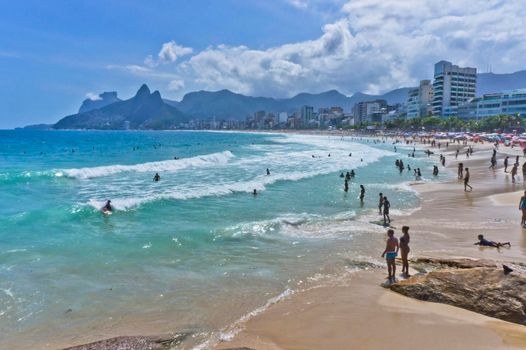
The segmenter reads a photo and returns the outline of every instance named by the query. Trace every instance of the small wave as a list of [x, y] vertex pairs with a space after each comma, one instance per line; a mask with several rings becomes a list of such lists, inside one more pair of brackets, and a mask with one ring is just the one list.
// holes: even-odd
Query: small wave
[[173, 172], [187, 168], [192, 168], [205, 167], [218, 164], [225, 164], [231, 159], [235, 157], [230, 151], [221, 152], [182, 159], [153, 162], [131, 165], [116, 165], [93, 167], [66, 169], [55, 171], [53, 176], [65, 176], [70, 178], [85, 179], [107, 176], [123, 172], [153, 172], [168, 171]]

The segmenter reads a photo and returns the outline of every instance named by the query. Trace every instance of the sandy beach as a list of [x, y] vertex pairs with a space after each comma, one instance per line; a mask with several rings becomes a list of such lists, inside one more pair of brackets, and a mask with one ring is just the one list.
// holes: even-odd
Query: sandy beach
[[[526, 327], [485, 316], [452, 306], [410, 299], [381, 287], [386, 274], [382, 268], [348, 274], [334, 283], [297, 293], [270, 307], [267, 311], [253, 317], [241, 326], [234, 336], [227, 337], [214, 348], [223, 349], [246, 346], [257, 349], [383, 349], [387, 347], [414, 349], [526, 349]], [[442, 149], [432, 148], [437, 165], [440, 153], [446, 156], [446, 168], [440, 166], [440, 171], [456, 172], [458, 161], [470, 169], [473, 192], [464, 192], [461, 179], [434, 184], [415, 182], [411, 184], [421, 197], [421, 209], [408, 216], [393, 217], [393, 226], [397, 227], [396, 234], [400, 234], [400, 227], [408, 224], [411, 228], [411, 257], [436, 257], [489, 259], [501, 262], [525, 262], [526, 234], [520, 225], [519, 199], [524, 188], [522, 174], [514, 185], [510, 175], [503, 172], [502, 161], [506, 154], [510, 155], [510, 165], [514, 162], [515, 155], [521, 155], [520, 162], [524, 162], [520, 149], [501, 146], [498, 152], [498, 167], [494, 170], [488, 169], [493, 144], [472, 144], [475, 153], [468, 160], [463, 150], [456, 161], [454, 154], [459, 145], [450, 145], [446, 151], [442, 140]], [[498, 249], [473, 246], [479, 233], [491, 240], [511, 243], [511, 248]], [[379, 256], [384, 246], [378, 246]]]

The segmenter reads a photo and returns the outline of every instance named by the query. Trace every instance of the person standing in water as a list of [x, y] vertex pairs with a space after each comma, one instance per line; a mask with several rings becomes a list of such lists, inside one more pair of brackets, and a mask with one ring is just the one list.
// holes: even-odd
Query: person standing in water
[[379, 215], [382, 215], [383, 202], [384, 200], [383, 193], [379, 193], [379, 202], [378, 207], [379, 211]]
[[153, 181], [156, 182], [160, 181], [160, 175], [157, 173], [156, 173], [153, 178]]
[[360, 198], [359, 196], [361, 204], [363, 204], [365, 193], [365, 189], [363, 185], [360, 185]]
[[402, 232], [403, 234], [399, 241], [400, 242], [400, 246], [402, 262], [402, 273], [405, 277], [409, 277], [409, 270], [408, 255], [410, 251], [409, 244], [410, 240], [409, 231], [409, 226], [403, 226], [402, 228]]
[[504, 172], [508, 173], [507, 172], [507, 170], [509, 163], [509, 156], [506, 156], [504, 160]]
[[462, 162], [458, 164], [458, 179], [462, 179], [463, 177], [463, 173], [464, 167], [463, 169], [463, 164]]
[[271, 174], [269, 169], [267, 167], [266, 172], [266, 174], [269, 175]]
[[390, 204], [390, 203], [385, 195], [383, 198], [383, 211], [384, 225], [386, 225], [391, 222], [389, 214]]
[[465, 169], [464, 184], [464, 189], [466, 193], [467, 191], [467, 187], [469, 187], [471, 192], [472, 190], [472, 186], [469, 185], [470, 177], [469, 168], [467, 168]]
[[512, 183], [515, 183], [516, 182], [515, 177], [517, 174], [518, 169], [518, 165], [519, 164], [515, 163], [512, 168], [511, 173], [512, 179]]
[[344, 192], [345, 192], [347, 193], [349, 188], [348, 185], [348, 181], [346, 178], [344, 181]]
[[394, 230], [390, 228], [387, 232], [388, 237], [386, 243], [386, 247], [384, 251], [381, 256], [386, 258], [388, 274], [388, 281], [395, 281], [396, 267], [395, 260], [399, 250], [399, 244], [398, 240], [394, 235]]

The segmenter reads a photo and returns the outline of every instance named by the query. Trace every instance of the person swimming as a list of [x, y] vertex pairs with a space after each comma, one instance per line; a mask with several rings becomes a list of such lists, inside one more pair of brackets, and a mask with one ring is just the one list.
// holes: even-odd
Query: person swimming
[[253, 196], [257, 196], [258, 194], [256, 189], [253, 189], [253, 194], [252, 192]]
[[101, 208], [101, 211], [104, 213], [110, 213], [114, 210], [113, 209], [111, 205], [111, 200], [107, 200], [106, 204]]
[[153, 181], [156, 182], [160, 181], [160, 175], [157, 173], [156, 173], [153, 178]]
[[474, 245], [484, 246], [493, 247], [499, 248], [506, 245], [510, 247], [512, 247], [511, 246], [510, 242], [500, 243], [502, 242], [497, 242], [486, 240], [482, 234], [479, 234], [478, 236], [479, 242], [474, 243]]
[[345, 176], [343, 172], [342, 171], [339, 177], [341, 178], [344, 178]]
[[350, 175], [351, 178], [354, 178], [355, 176], [356, 175], [354, 170], [351, 170]]

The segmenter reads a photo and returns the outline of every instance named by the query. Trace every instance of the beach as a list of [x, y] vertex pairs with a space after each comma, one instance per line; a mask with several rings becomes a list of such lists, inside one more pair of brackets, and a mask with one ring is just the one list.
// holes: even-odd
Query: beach
[[[421, 301], [408, 298], [381, 287], [387, 271], [381, 269], [348, 273], [332, 285], [324, 286], [300, 292], [270, 307], [267, 311], [252, 318], [243, 325], [235, 336], [218, 344], [217, 349], [244, 346], [256, 349], [381, 349], [387, 347], [414, 349], [520, 349], [526, 347], [526, 327], [485, 316], [466, 310], [447, 305]], [[457, 146], [450, 145], [448, 150], [432, 149], [438, 165], [438, 154], [443, 153], [446, 157], [447, 170], [455, 173], [459, 160], [470, 169], [473, 192], [464, 192], [462, 181], [453, 180], [432, 184], [415, 181], [411, 186], [418, 191], [421, 201], [421, 209], [409, 215], [393, 217], [393, 226], [407, 225], [411, 227], [411, 257], [428, 256], [442, 258], [467, 257], [477, 259], [487, 259], [503, 262], [525, 262], [526, 244], [526, 235], [520, 225], [519, 201], [524, 187], [522, 175], [514, 185], [509, 174], [505, 174], [501, 166], [503, 155], [508, 154], [513, 161], [516, 154], [524, 162], [520, 148], [511, 149], [501, 145], [499, 151], [499, 167], [494, 171], [488, 169], [493, 144], [473, 144], [475, 152], [468, 160], [462, 151], [456, 162], [453, 155]], [[472, 246], [480, 232], [492, 240], [511, 243], [511, 248], [500, 249]], [[378, 255], [382, 252], [384, 246], [378, 246]]]
[[[6, 332], [0, 339], [0, 348], [60, 349], [120, 336], [182, 336], [178, 349], [225, 349], [245, 346], [258, 349], [300, 349], [341, 348], [378, 349], [393, 340], [408, 348], [496, 349], [521, 348], [526, 344], [524, 327], [451, 306], [413, 300], [382, 288], [386, 273], [381, 255], [385, 245], [385, 230], [376, 209], [379, 191], [390, 197], [391, 215], [397, 237], [403, 224], [411, 226], [411, 257], [470, 258], [524, 263], [526, 239], [519, 224], [518, 202], [523, 188], [522, 175], [514, 185], [500, 168], [502, 153], [519, 154], [520, 150], [500, 147], [498, 171], [488, 170], [492, 145], [474, 144], [475, 153], [467, 161], [463, 152], [459, 157], [471, 171], [473, 192], [464, 193], [462, 182], [456, 180], [456, 163], [453, 153], [457, 145], [425, 157], [428, 146], [417, 143], [417, 158], [407, 157], [414, 145], [398, 144], [394, 153], [394, 140], [329, 133], [314, 134], [161, 132], [157, 133], [79, 132], [47, 132], [12, 136], [15, 147], [7, 146], [7, 169], [0, 177], [8, 185], [2, 189], [14, 205], [2, 209], [8, 229], [1, 237], [6, 246], [2, 259], [0, 305]], [[511, 248], [481, 248], [473, 245], [479, 232], [492, 240], [511, 243]], [[416, 181], [410, 170], [399, 173], [394, 166], [395, 158], [422, 169], [423, 178]], [[345, 194], [339, 172], [354, 169], [357, 174]], [[102, 217], [98, 209], [110, 197], [115, 207], [114, 215]], [[430, 174], [442, 151], [447, 159], [437, 178]], [[364, 184], [367, 191], [363, 205], [358, 201], [359, 184]], [[108, 142], [104, 153], [96, 142]], [[159, 170], [160, 182], [150, 179]], [[38, 192], [41, 201], [29, 201]]]

